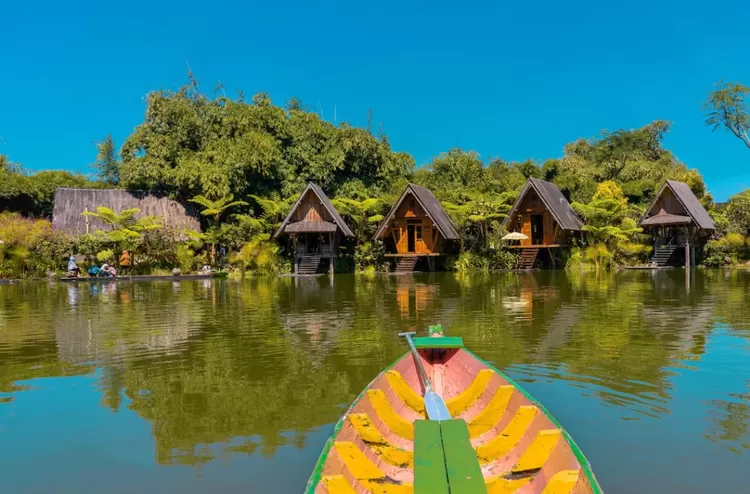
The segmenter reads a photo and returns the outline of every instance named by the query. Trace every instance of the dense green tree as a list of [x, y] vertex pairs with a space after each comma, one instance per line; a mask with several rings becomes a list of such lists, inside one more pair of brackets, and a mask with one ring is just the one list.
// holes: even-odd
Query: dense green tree
[[363, 129], [355, 128], [343, 123], [337, 127], [293, 102], [287, 110], [274, 105], [267, 94], [261, 93], [253, 97], [252, 103], [225, 97], [211, 98], [201, 93], [194, 81], [176, 92], [157, 92], [149, 94], [145, 120], [124, 143], [122, 151], [121, 181], [127, 188], [162, 189], [183, 198], [201, 195], [209, 197], [264, 195], [277, 190], [284, 197], [298, 193], [310, 179], [331, 192], [350, 180], [359, 180], [374, 192], [388, 190], [392, 182], [410, 173], [414, 167], [414, 161], [409, 155], [392, 152], [386, 139], [378, 139]]
[[338, 198], [332, 201], [334, 206], [344, 216], [355, 235], [357, 243], [362, 243], [368, 241], [374, 233], [378, 225], [385, 217], [381, 214], [383, 208], [383, 204], [381, 200], [377, 198], [366, 198], [362, 200], [358, 200], [346, 198]]
[[678, 161], [671, 152], [663, 148], [663, 140], [669, 129], [669, 123], [662, 121], [655, 121], [639, 129], [621, 130], [602, 134], [598, 139], [580, 140], [565, 146], [563, 159], [545, 165], [545, 174], [565, 191], [569, 193], [572, 199], [584, 203], [589, 202], [596, 191], [597, 184], [609, 180], [616, 182], [631, 204], [645, 206], [654, 196], [667, 178], [688, 182], [700, 199], [704, 196], [706, 189], [699, 175]]
[[20, 164], [12, 162], [5, 155], [0, 155], [0, 212], [5, 210], [19, 212], [27, 216], [38, 217], [47, 217], [52, 215], [55, 191], [59, 187], [89, 188], [98, 186], [98, 184], [90, 181], [82, 175], [63, 171], [43, 171], [32, 174], [27, 172]]
[[96, 143], [97, 151], [96, 160], [92, 166], [97, 171], [100, 180], [109, 186], [114, 186], [118, 184], [119, 180], [119, 171], [120, 165], [116, 148], [114, 141], [111, 135], [107, 135], [102, 141]]
[[725, 206], [723, 212], [728, 221], [728, 227], [730, 231], [746, 235], [750, 235], [750, 188], [745, 190], [731, 197]]

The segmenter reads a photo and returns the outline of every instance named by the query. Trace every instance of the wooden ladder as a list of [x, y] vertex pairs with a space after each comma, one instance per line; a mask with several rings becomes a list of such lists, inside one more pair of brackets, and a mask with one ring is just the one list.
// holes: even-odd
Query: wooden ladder
[[523, 249], [517, 265], [518, 269], [531, 269], [533, 268], [538, 256], [539, 250], [538, 248], [529, 248], [527, 249]]
[[404, 257], [401, 257], [398, 262], [395, 269], [396, 272], [413, 272], [418, 260], [417, 256], [408, 256]]
[[304, 275], [309, 275], [317, 273], [322, 259], [320, 255], [306, 255], [302, 257], [298, 269], [297, 274]]

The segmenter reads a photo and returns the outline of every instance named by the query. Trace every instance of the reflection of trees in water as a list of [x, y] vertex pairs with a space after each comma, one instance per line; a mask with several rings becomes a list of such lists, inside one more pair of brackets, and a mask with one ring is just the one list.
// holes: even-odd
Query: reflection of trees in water
[[729, 393], [730, 400], [712, 400], [707, 403], [709, 407], [709, 417], [711, 424], [711, 429], [703, 436], [733, 452], [740, 453], [744, 450], [750, 449], [750, 379], [746, 383], [747, 392], [741, 394]]
[[[304, 447], [308, 432], [336, 420], [351, 401], [380, 370], [407, 350], [396, 334], [413, 327], [421, 331], [429, 324], [442, 323], [449, 334], [463, 336], [469, 347], [501, 368], [511, 366], [533, 379], [542, 376], [573, 382], [609, 404], [638, 414], [665, 415], [672, 394], [670, 369], [687, 360], [699, 360], [706, 351], [706, 338], [715, 322], [729, 324], [731, 333], [747, 338], [750, 324], [747, 311], [750, 275], [725, 278], [721, 271], [694, 272], [687, 289], [683, 270], [653, 274], [646, 272], [578, 276], [555, 272], [485, 274], [458, 278], [450, 274], [362, 277], [345, 275], [306, 279], [252, 279], [241, 282], [113, 284], [114, 289], [92, 291], [88, 285], [77, 286], [36, 284], [2, 287], [0, 295], [0, 391], [10, 389], [11, 382], [32, 377], [90, 372], [93, 361], [102, 367], [99, 383], [102, 405], [118, 411], [126, 394], [130, 408], [151, 422], [158, 462], [200, 465], [216, 457], [235, 453], [272, 455], [282, 445]], [[733, 448], [747, 448], [748, 418], [747, 392], [711, 402], [713, 427], [705, 437]]]
[[46, 283], [23, 283], [4, 286], [0, 289], [0, 392], [11, 392], [18, 389], [14, 382], [49, 376], [68, 376], [85, 374], [91, 372], [91, 366], [77, 366], [60, 360], [54, 332], [53, 322], [57, 320], [59, 307], [66, 305], [67, 291], [59, 285]]
[[712, 305], [708, 300], [698, 304], [702, 294], [696, 288], [689, 297], [683, 290], [684, 296], [672, 296], [670, 287], [673, 280], [661, 277], [649, 278], [642, 273], [607, 276], [598, 280], [589, 278], [579, 286], [587, 296], [581, 299], [582, 310], [580, 320], [575, 326], [566, 345], [557, 352], [567, 371], [596, 392], [607, 403], [651, 416], [660, 416], [668, 413], [667, 403], [670, 398], [671, 384], [669, 367], [675, 359], [682, 358], [688, 351], [700, 351], [700, 345], [695, 345], [711, 327]]

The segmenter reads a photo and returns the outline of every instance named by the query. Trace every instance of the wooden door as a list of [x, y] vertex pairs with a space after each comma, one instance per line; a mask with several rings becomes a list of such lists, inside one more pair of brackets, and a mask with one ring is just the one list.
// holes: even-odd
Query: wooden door
[[544, 242], [544, 223], [542, 214], [532, 214], [531, 217], [531, 241], [532, 245], [542, 245]]
[[407, 251], [410, 253], [414, 253], [416, 248], [416, 225], [411, 224], [407, 226]]
[[522, 246], [527, 246], [531, 245], [531, 214], [523, 214], [523, 221], [521, 229], [521, 234], [522, 232], [528, 238], [520, 241]]

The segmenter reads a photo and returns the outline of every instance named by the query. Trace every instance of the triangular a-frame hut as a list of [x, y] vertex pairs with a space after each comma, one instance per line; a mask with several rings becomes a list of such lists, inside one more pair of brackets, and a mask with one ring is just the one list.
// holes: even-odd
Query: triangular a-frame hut
[[459, 236], [449, 216], [430, 190], [410, 182], [384, 219], [375, 234], [374, 239], [383, 241], [387, 257], [396, 257], [405, 258], [396, 268], [403, 271], [411, 271], [420, 257], [427, 258], [430, 269], [434, 269], [434, 258], [445, 254], [449, 251], [451, 242], [458, 240]]
[[683, 265], [688, 266], [695, 265], [696, 249], [700, 249], [705, 241], [716, 229], [714, 221], [687, 184], [679, 181], [667, 180], [647, 209], [643, 217], [639, 220], [638, 225], [651, 233], [654, 238], [654, 256], [651, 263], [662, 266], [671, 265]]
[[551, 265], [555, 265], [555, 254], [549, 249], [567, 247], [573, 234], [582, 231], [583, 222], [558, 187], [553, 183], [534, 178], [529, 178], [520, 193], [504, 221], [503, 226], [510, 232], [521, 232], [526, 238], [520, 241], [520, 245], [509, 246], [523, 249], [518, 266], [520, 268], [532, 268], [536, 262], [541, 248], [548, 248], [547, 252]]
[[557, 186], [550, 182], [534, 178], [529, 178], [509, 212], [503, 224], [507, 231], [519, 231], [529, 238], [521, 241], [521, 247], [555, 247], [567, 245], [570, 232], [580, 232], [583, 226], [583, 222]]
[[299, 274], [316, 274], [322, 261], [328, 260], [330, 273], [333, 273], [337, 247], [343, 238], [355, 236], [343, 220], [323, 190], [311, 181], [301, 194], [280, 226], [274, 234], [274, 238], [278, 239], [288, 234], [292, 241], [294, 273]]

